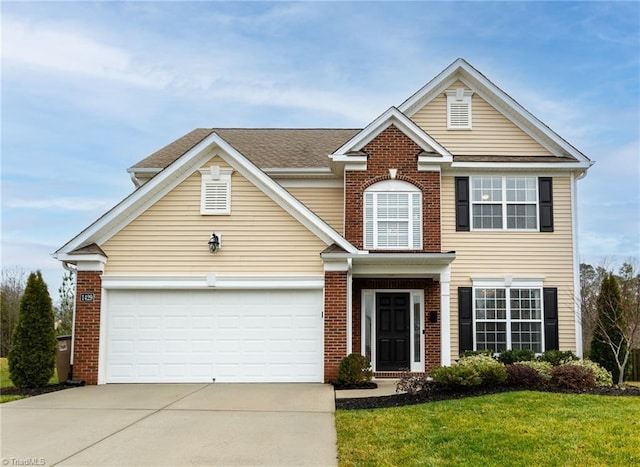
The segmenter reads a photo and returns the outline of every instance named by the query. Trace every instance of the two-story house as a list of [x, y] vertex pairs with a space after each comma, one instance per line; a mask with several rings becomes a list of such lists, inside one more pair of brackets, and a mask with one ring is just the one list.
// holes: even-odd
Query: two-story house
[[73, 343], [73, 376], [90, 384], [126, 382], [244, 382], [327, 381], [336, 378], [340, 359], [352, 352], [367, 355], [377, 376], [396, 376], [400, 371], [425, 372], [438, 365], [449, 365], [466, 349], [531, 349], [538, 353], [551, 349], [581, 351], [580, 315], [575, 299], [578, 277], [576, 183], [593, 163], [464, 60], [458, 59], [399, 106], [390, 108], [363, 129], [196, 129], [128, 169], [137, 189], [56, 252], [55, 257], [78, 272]]

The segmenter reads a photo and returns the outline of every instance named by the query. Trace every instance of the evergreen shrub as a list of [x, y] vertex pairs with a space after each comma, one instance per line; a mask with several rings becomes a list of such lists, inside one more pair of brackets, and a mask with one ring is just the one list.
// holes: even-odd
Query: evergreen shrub
[[46, 284], [43, 279], [41, 273], [38, 271], [30, 274], [20, 305], [19, 316], [13, 334], [8, 359], [10, 377], [14, 385], [19, 388], [36, 388], [46, 386], [54, 373], [56, 357], [56, 344], [52, 303]]

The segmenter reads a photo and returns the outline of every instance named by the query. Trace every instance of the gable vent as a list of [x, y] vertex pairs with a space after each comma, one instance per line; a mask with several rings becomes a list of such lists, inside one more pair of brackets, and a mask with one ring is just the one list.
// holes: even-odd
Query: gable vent
[[226, 211], [228, 202], [228, 182], [205, 182], [204, 205], [205, 210], [210, 211]]
[[450, 104], [449, 108], [450, 116], [449, 126], [454, 127], [465, 127], [465, 128], [470, 126], [470, 113], [469, 104], [462, 102], [456, 102]]
[[226, 215], [230, 214], [231, 188], [231, 179], [232, 169], [228, 169], [217, 166], [212, 166], [206, 169], [200, 169], [202, 179], [201, 192], [201, 214], [206, 215]]
[[472, 125], [472, 91], [465, 91], [463, 88], [459, 88], [454, 91], [447, 91], [447, 129], [471, 129]]

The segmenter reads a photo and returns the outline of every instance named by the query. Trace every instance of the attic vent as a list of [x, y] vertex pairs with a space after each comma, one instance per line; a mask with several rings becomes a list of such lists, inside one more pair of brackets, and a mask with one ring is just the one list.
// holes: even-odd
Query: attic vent
[[231, 179], [232, 169], [222, 169], [218, 166], [211, 166], [210, 168], [200, 170], [202, 176], [201, 195], [201, 214], [206, 215], [226, 215], [230, 214], [231, 189]]
[[466, 91], [462, 88], [458, 88], [454, 91], [446, 91], [447, 101], [447, 129], [472, 129], [472, 91]]

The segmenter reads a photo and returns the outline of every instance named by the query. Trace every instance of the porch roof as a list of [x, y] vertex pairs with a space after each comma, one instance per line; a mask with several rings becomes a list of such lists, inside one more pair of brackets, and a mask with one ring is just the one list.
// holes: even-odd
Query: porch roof
[[325, 266], [325, 271], [350, 271], [354, 277], [430, 277], [437, 280], [441, 279], [442, 274], [446, 274], [449, 265], [456, 257], [455, 251], [440, 253], [395, 252], [373, 253], [365, 251], [360, 251], [356, 253], [350, 253], [336, 249], [329, 248], [320, 254]]

